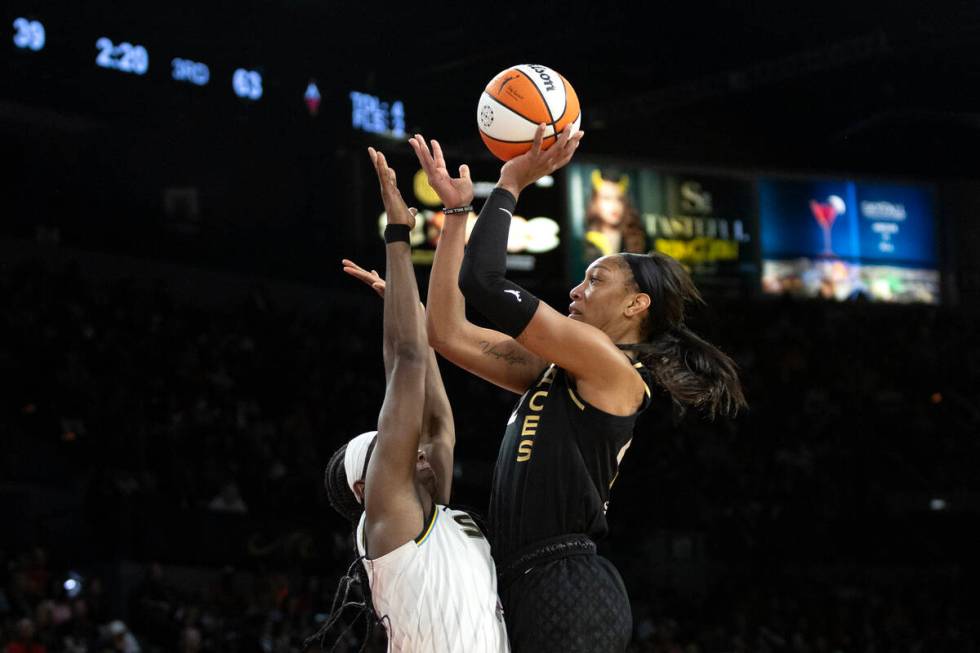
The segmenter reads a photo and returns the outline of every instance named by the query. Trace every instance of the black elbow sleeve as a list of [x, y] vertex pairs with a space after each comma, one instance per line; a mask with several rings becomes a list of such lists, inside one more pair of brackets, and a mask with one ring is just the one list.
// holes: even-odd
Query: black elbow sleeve
[[460, 271], [459, 286], [466, 300], [492, 322], [497, 329], [515, 338], [523, 332], [532, 319], [540, 300], [520, 286], [506, 279], [506, 249], [512, 213], [516, 205], [516, 199], [506, 190], [498, 188], [493, 191], [482, 209], [471, 236]]

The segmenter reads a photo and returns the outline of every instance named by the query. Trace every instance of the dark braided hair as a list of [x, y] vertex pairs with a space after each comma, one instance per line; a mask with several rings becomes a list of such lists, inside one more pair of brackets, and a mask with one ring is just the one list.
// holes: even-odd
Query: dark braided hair
[[342, 516], [355, 527], [358, 523], [363, 512], [363, 506], [358, 501], [351, 489], [346, 475], [345, 460], [347, 446], [345, 442], [331, 457], [326, 467], [324, 477], [324, 484], [330, 505]]
[[[305, 639], [303, 647], [304, 651], [318, 641], [322, 650], [325, 639], [330, 630], [340, 622], [344, 612], [349, 607], [358, 608], [353, 617], [339, 634], [328, 651], [333, 651], [363, 614], [366, 621], [365, 633], [362, 645], [359, 651], [365, 651], [374, 634], [376, 625], [381, 623], [377, 617], [372, 603], [369, 580], [363, 562], [364, 556], [358, 556], [348, 568], [346, 573], [339, 581], [331, 607], [330, 617], [317, 632]], [[356, 552], [356, 528], [363, 512], [363, 507], [357, 500], [348, 483], [345, 466], [346, 442], [331, 457], [325, 469], [324, 483], [330, 505], [355, 527], [351, 540]], [[365, 470], [373, 450], [376, 441], [369, 446], [365, 463]], [[359, 602], [356, 597], [358, 592], [362, 598]]]
[[669, 395], [677, 413], [682, 415], [690, 408], [698, 409], [712, 419], [720, 415], [733, 417], [747, 405], [738, 376], [737, 365], [730, 357], [689, 329], [684, 322], [686, 305], [705, 303], [689, 274], [676, 259], [655, 251], [648, 254], [621, 254], [617, 257], [632, 274], [632, 288], [650, 296], [651, 304], [646, 320], [646, 340], [642, 343], [618, 345], [621, 349], [639, 352], [638, 358], [650, 371], [657, 384]]

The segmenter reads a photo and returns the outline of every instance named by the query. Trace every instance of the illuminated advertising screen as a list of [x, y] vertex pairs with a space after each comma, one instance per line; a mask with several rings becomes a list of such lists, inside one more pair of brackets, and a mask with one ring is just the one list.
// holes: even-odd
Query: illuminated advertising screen
[[[508, 269], [529, 286], [528, 278], [545, 283], [563, 280], [564, 236], [560, 222], [561, 203], [559, 192], [550, 176], [524, 190], [512, 219], [508, 245]], [[413, 262], [419, 266], [431, 266], [445, 216], [438, 196], [430, 186], [413, 153], [386, 152], [386, 157], [398, 176], [398, 185], [406, 202], [418, 210], [416, 226], [411, 235]], [[379, 251], [383, 246], [382, 235], [386, 221], [373, 168], [366, 154], [362, 158], [358, 152], [357, 164], [363, 184], [362, 200], [365, 214], [373, 215], [370, 238]], [[488, 160], [469, 163], [474, 183], [474, 210], [478, 211], [495, 186], [501, 164]], [[477, 219], [477, 213], [471, 213], [467, 218], [467, 241]]]
[[932, 206], [933, 202], [931, 190], [920, 186], [873, 184], [857, 183], [856, 188], [857, 212], [861, 256], [863, 260], [936, 268], [938, 263], [936, 235]]
[[750, 181], [732, 177], [657, 171], [648, 167], [620, 167], [590, 163], [576, 163], [569, 166], [566, 191], [569, 221], [569, 269], [573, 279], [580, 278], [590, 262], [604, 255], [625, 252], [643, 253], [656, 250], [676, 258], [688, 268], [700, 286], [718, 289], [747, 287], [757, 275], [756, 213], [754, 184]]
[[940, 279], [932, 191], [925, 186], [857, 182], [845, 180], [789, 180], [765, 179], [759, 183], [759, 207], [763, 266], [762, 287], [765, 293], [845, 300], [864, 298], [878, 301], [938, 303], [940, 298]]

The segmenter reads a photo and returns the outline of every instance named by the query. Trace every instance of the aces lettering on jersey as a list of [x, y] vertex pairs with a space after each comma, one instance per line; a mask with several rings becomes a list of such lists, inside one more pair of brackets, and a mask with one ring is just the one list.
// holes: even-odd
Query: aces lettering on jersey
[[516, 460], [518, 462], [526, 462], [531, 458], [534, 441], [533, 439], [540, 425], [541, 413], [544, 407], [544, 399], [548, 397], [550, 387], [554, 381], [557, 371], [557, 367], [552, 365], [532, 391], [528, 401], [529, 413], [525, 416], [520, 433], [523, 439], [519, 442]]

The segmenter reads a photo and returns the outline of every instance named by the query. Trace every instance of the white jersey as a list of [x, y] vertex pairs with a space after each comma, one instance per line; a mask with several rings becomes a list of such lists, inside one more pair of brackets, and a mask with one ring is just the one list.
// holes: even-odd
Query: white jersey
[[[390, 653], [506, 653], [509, 649], [502, 609], [497, 594], [496, 572], [489, 544], [468, 513], [437, 505], [421, 536], [374, 560], [363, 559], [369, 580], [375, 611], [387, 630]], [[364, 514], [357, 529], [358, 554], [365, 555]]]

